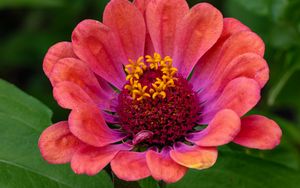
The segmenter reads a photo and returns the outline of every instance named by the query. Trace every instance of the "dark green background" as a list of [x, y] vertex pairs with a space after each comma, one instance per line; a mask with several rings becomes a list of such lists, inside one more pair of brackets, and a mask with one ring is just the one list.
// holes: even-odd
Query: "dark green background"
[[[259, 113], [276, 119], [283, 130], [282, 144], [273, 151], [266, 151], [246, 150], [233, 144], [221, 149], [220, 160], [212, 170], [205, 171], [198, 176], [197, 172], [191, 171], [181, 183], [172, 187], [182, 187], [186, 181], [193, 181], [192, 176], [204, 183], [208, 176], [216, 179], [220, 176], [234, 175], [239, 170], [240, 166], [235, 167], [230, 164], [243, 159], [240, 154], [260, 160], [267, 161], [257, 166], [266, 165], [266, 173], [270, 173], [268, 177], [279, 173], [287, 182], [281, 182], [287, 187], [294, 187], [288, 183], [293, 182], [298, 176], [300, 157], [300, 67], [300, 0], [213, 0], [209, 1], [220, 10], [225, 17], [233, 17], [239, 19], [262, 37], [266, 44], [266, 52], [265, 57], [270, 67], [270, 80], [262, 92], [262, 99], [258, 106], [251, 113]], [[48, 106], [53, 112], [52, 122], [55, 122], [66, 119], [68, 112], [61, 109], [53, 99], [51, 85], [42, 71], [42, 63], [44, 55], [49, 47], [59, 41], [69, 41], [73, 29], [81, 20], [89, 18], [100, 20], [107, 0], [0, 0], [0, 78], [9, 81], [27, 93], [38, 99]], [[254, 168], [249, 168], [250, 177], [258, 184], [247, 183], [243, 179], [228, 185], [239, 187], [261, 187], [276, 186], [276, 184], [268, 184], [251, 176], [261, 172]], [[293, 180], [286, 173], [273, 171], [272, 162], [295, 169]], [[218, 168], [228, 168], [232, 170], [226, 174], [219, 173]], [[139, 184], [149, 186], [154, 182], [146, 180]], [[202, 1], [196, 0], [188, 0], [191, 6]], [[117, 186], [125, 186], [124, 182], [116, 181]], [[214, 184], [208, 184], [201, 187], [214, 187]], [[228, 160], [234, 155], [237, 160]], [[232, 150], [238, 154], [231, 154]], [[127, 187], [135, 186], [131, 184]], [[224, 156], [222, 160], [222, 151]]]

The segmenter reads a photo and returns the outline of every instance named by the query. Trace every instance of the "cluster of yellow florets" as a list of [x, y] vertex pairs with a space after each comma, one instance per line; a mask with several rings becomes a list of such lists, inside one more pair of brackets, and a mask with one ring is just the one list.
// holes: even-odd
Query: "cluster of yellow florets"
[[[129, 84], [125, 85], [125, 89], [129, 90], [132, 97], [135, 101], [135, 99], [139, 101], [145, 98], [150, 98], [155, 99], [158, 95], [165, 99], [166, 95], [165, 89], [169, 87], [175, 87], [174, 80], [177, 80], [174, 76], [177, 72], [176, 68], [172, 66], [172, 58], [168, 56], [162, 58], [160, 54], [154, 53], [153, 57], [149, 55], [146, 56], [146, 62], [149, 66], [146, 65], [143, 61], [145, 57], [141, 57], [136, 61], [129, 59], [129, 64], [125, 66], [125, 72], [127, 73], [126, 80], [129, 80]], [[156, 78], [156, 81], [152, 85], [152, 87], [148, 89], [148, 86], [142, 86], [139, 80], [140, 78], [147, 69], [161, 71], [164, 75], [160, 78]]]

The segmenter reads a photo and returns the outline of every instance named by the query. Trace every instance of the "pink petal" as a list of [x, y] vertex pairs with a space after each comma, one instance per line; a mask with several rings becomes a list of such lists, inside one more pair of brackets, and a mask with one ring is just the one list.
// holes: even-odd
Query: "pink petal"
[[119, 117], [118, 117], [115, 115], [113, 115], [104, 111], [103, 114], [103, 116], [106, 122], [114, 124], [116, 124], [120, 123]]
[[[216, 49], [216, 52], [212, 52], [211, 54], [207, 54], [208, 60], [204, 59], [202, 60], [209, 62], [214, 61], [214, 67], [210, 67], [211, 69], [206, 72], [203, 68], [202, 72], [206, 75], [206, 79], [201, 81], [204, 82], [203, 88], [209, 88], [214, 82], [214, 78], [222, 73], [228, 64], [233, 60], [239, 56], [246, 53], [253, 53], [257, 54], [262, 57], [263, 56], [265, 47], [263, 42], [259, 36], [252, 32], [248, 31], [244, 31], [234, 34], [225, 41], [223, 45]], [[193, 82], [195, 78], [191, 79], [192, 84]], [[193, 86], [197, 87], [194, 82]]]
[[238, 20], [234, 18], [225, 18], [224, 17], [223, 22], [224, 23], [222, 33], [219, 40], [224, 40], [226, 39], [232, 35], [239, 32], [244, 31], [251, 31], [250, 29]]
[[181, 179], [185, 174], [187, 170], [187, 168], [183, 166], [180, 165], [171, 159], [169, 153], [171, 149], [169, 147], [165, 147], [159, 154], [158, 152], [151, 150], [149, 150], [146, 155], [147, 163], [152, 175], [155, 180], [159, 181], [161, 180], [168, 183], [172, 183], [177, 181]]
[[68, 122], [66, 121], [62, 121], [52, 125], [46, 129], [44, 130], [39, 139], [38, 145], [42, 155], [44, 159], [50, 163], [57, 164], [62, 164], [66, 163], [70, 161], [73, 155], [80, 147], [84, 146], [84, 144], [74, 136], [73, 136], [68, 127]]
[[116, 156], [111, 162], [111, 166], [112, 170], [117, 177], [124, 180], [129, 181], [136, 181], [147, 177], [151, 175], [151, 173], [147, 165], [146, 158], [146, 152], [140, 152], [124, 151], [120, 151]]
[[58, 83], [54, 86], [53, 93], [54, 97], [60, 106], [64, 108], [70, 109], [74, 109], [81, 106], [83, 104], [94, 104], [93, 100], [77, 85], [71, 82], [67, 81], [63, 81], [63, 82]]
[[104, 12], [103, 19], [104, 24], [110, 27], [117, 35], [121, 41], [122, 49], [124, 49], [126, 54], [129, 59], [137, 60], [139, 57], [144, 55], [145, 40], [146, 32], [146, 28], [143, 16], [139, 10], [132, 3], [127, 0], [111, 0], [107, 5]]
[[122, 64], [128, 63], [128, 61], [122, 49], [120, 42], [110, 29], [106, 26], [99, 22], [95, 20], [85, 20], [80, 23], [77, 26], [74, 30], [72, 36], [72, 43], [74, 50], [75, 54], [82, 60], [87, 63], [94, 72], [112, 84], [116, 87], [120, 89], [124, 85], [125, 79], [125, 74], [123, 70]]
[[90, 105], [83, 105], [76, 109], [73, 109], [69, 117], [69, 123], [71, 132], [77, 137], [84, 142], [88, 144], [96, 147], [100, 147], [105, 146], [109, 144], [117, 142], [121, 140], [125, 137], [123, 133], [110, 129], [107, 125], [100, 111], [97, 107]]
[[189, 6], [185, 0], [171, 0], [173, 1], [165, 0], [158, 0], [156, 1], [151, 1], [147, 8], [146, 16], [147, 24], [151, 38], [153, 42], [155, 51], [159, 53], [163, 56], [171, 56], [173, 52], [174, 48], [175, 37], [176, 27], [180, 20], [187, 14], [189, 10]]
[[[142, 14], [144, 18], [146, 24], [147, 26], [147, 22], [145, 18], [146, 18], [146, 11], [147, 7], [151, 0], [134, 0], [133, 3], [139, 10]], [[155, 51], [153, 45], [148, 29], [146, 27], [146, 33], [145, 48], [145, 52], [144, 54], [152, 55]]]
[[223, 68], [235, 58], [242, 54], [247, 53], [255, 53], [263, 57], [264, 53], [265, 46], [261, 38], [256, 34], [250, 31], [243, 31], [238, 33], [234, 34], [225, 41], [220, 52], [220, 55], [216, 57], [217, 63], [215, 67], [215, 72], [210, 75], [211, 77], [215, 73], [219, 73]]
[[211, 78], [211, 84], [204, 89], [201, 93], [201, 101], [205, 101], [210, 99], [221, 93], [225, 86], [232, 80], [239, 77], [245, 77], [250, 78], [256, 80], [261, 89], [265, 85], [269, 78], [269, 69], [267, 64], [265, 60], [261, 56], [254, 53], [246, 53], [239, 56], [234, 59], [229, 63], [223, 67], [220, 68], [223, 68], [214, 74]]
[[239, 133], [241, 124], [240, 119], [234, 111], [226, 109], [219, 111], [209, 123], [207, 128], [197, 133], [191, 133], [191, 134], [187, 136], [187, 140], [196, 144], [199, 146], [218, 146], [226, 144], [232, 141], [237, 134]]
[[213, 118], [216, 113], [222, 109], [230, 109], [236, 112], [238, 116], [242, 116], [255, 106], [260, 99], [260, 88], [255, 80], [243, 77], [239, 77], [229, 82], [221, 94], [217, 97], [203, 104], [204, 106], [201, 123], [206, 124]]
[[228, 64], [226, 66], [224, 70], [223, 71], [223, 76], [221, 73], [219, 78], [227, 79], [221, 83], [221, 85], [225, 85], [231, 80], [235, 78], [244, 76], [245, 77], [251, 78], [257, 81], [261, 88], [265, 85], [269, 78], [269, 69], [267, 64], [265, 60], [260, 55], [253, 53], [246, 53], [239, 56], [238, 56], [234, 59]]
[[138, 145], [136, 144], [140, 143], [145, 140], [153, 137], [154, 133], [151, 131], [147, 130], [143, 130], [134, 135], [133, 139], [132, 140], [132, 144], [134, 145]]
[[232, 18], [224, 18], [223, 22], [224, 25], [221, 37], [219, 38], [217, 42], [200, 60], [196, 65], [194, 69], [194, 72], [191, 78], [191, 82], [193, 85], [194, 90], [198, 90], [202, 88], [204, 88], [209, 77], [218, 63], [218, 59], [220, 55], [223, 46], [227, 39], [233, 35], [240, 32], [245, 31], [250, 31], [250, 29], [237, 20]]
[[101, 77], [97, 75], [95, 75], [101, 88], [102, 88], [102, 92], [104, 93], [108, 96], [112, 96], [114, 98], [117, 94], [116, 90], [104, 79]]
[[144, 16], [144, 14], [145, 12], [149, 3], [151, 3], [149, 2], [153, 0], [134, 0], [133, 3], [139, 10]]
[[218, 153], [216, 148], [212, 147], [211, 148], [205, 147], [200, 147], [195, 145], [193, 146], [189, 146], [182, 143], [176, 143], [175, 146], [174, 150], [171, 150], [170, 153], [171, 158], [176, 162], [181, 165], [190, 168], [198, 169], [199, 170], [208, 168], [214, 165], [217, 159], [217, 157]]
[[223, 25], [223, 21], [222, 14], [215, 8], [211, 5], [207, 3], [200, 3], [193, 7], [190, 11], [180, 22], [176, 28], [175, 43], [175, 49], [173, 54], [174, 62], [174, 66], [178, 68], [179, 72], [185, 77], [189, 75], [191, 71], [198, 61], [208, 49], [212, 47], [220, 36], [222, 29]]
[[108, 96], [103, 90], [100, 86], [98, 81], [93, 72], [81, 61], [77, 59], [71, 58], [64, 58], [66, 59], [62, 59], [56, 63], [50, 75], [51, 80], [54, 85], [60, 82], [65, 81], [69, 81], [74, 83], [82, 89], [94, 102], [96, 104], [102, 108], [102, 109], [109, 110], [109, 98], [112, 96]]
[[69, 42], [60, 42], [58, 43], [57, 43], [50, 48], [45, 56], [43, 63], [43, 69], [46, 75], [49, 77], [50, 74], [54, 65], [55, 65], [57, 61], [64, 58], [71, 57], [76, 58], [76, 56], [73, 51], [72, 44]]
[[98, 147], [87, 146], [77, 151], [72, 158], [71, 162], [71, 166], [73, 170], [76, 174], [81, 174], [94, 175], [101, 171], [115, 156], [120, 150], [130, 150], [131, 148], [129, 145], [125, 144], [120, 144], [116, 145], [109, 145], [102, 147]]
[[280, 142], [281, 136], [282, 136], [282, 132], [280, 128], [277, 124], [276, 122], [263, 116], [257, 115], [252, 115], [242, 119], [241, 123], [241, 130], [239, 134], [237, 135], [233, 141], [234, 142], [243, 146], [250, 147], [248, 148], [263, 149], [272, 149], [277, 146]]
[[[94, 105], [94, 103], [90, 97], [78, 86], [72, 82], [64, 81], [55, 85], [53, 92], [54, 97], [60, 106], [64, 108], [71, 109], [75, 109], [81, 107], [83, 104], [87, 104]], [[105, 121], [111, 123], [115, 123], [113, 124], [119, 123], [119, 121], [117, 117], [107, 113], [108, 112], [102, 111], [104, 116]]]

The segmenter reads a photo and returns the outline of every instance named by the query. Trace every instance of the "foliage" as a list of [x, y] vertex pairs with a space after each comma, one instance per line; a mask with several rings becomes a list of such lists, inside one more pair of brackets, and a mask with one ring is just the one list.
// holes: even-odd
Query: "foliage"
[[[23, 90], [46, 104], [50, 108], [5, 81], [0, 80], [0, 187], [14, 188], [25, 187], [88, 187], [103, 187], [158, 188], [166, 185], [149, 178], [133, 183], [124, 182], [109, 174], [108, 169], [93, 177], [75, 175], [70, 169], [69, 165], [49, 165], [41, 157], [37, 146], [37, 142], [41, 131], [51, 124], [52, 113], [49, 108], [54, 112], [53, 122], [66, 119], [68, 112], [61, 109], [53, 99], [50, 83], [43, 74], [41, 65], [44, 55], [49, 47], [56, 42], [70, 40], [72, 30], [81, 20], [89, 18], [100, 19], [105, 6], [109, 0], [0, 0], [0, 77], [16, 85]], [[300, 0], [212, 0], [208, 2], [216, 6], [227, 17], [234, 17], [240, 20], [261, 36], [266, 44], [266, 58], [270, 67], [270, 80], [263, 92], [262, 101], [256, 109], [250, 113], [259, 113], [275, 119], [283, 129], [283, 135], [282, 142], [279, 147], [271, 151], [262, 151], [245, 149], [234, 144], [225, 147], [221, 147], [217, 164], [211, 169], [200, 171], [190, 170], [182, 181], [165, 186], [170, 188], [193, 187], [270, 187], [274, 188], [278, 187], [295, 188], [300, 184], [300, 90], [299, 82], [300, 76]], [[190, 0], [188, 4], [193, 5], [201, 0]]]
[[37, 144], [39, 136], [46, 127], [51, 124], [50, 120], [52, 113], [47, 107], [32, 97], [27, 95], [12, 85], [0, 79], [0, 141], [0, 183], [1, 187], [13, 188], [26, 187], [73, 187], [86, 187], [87, 183], [91, 187], [112, 187], [112, 184], [107, 173], [103, 171], [95, 177], [81, 176], [76, 176], [67, 165], [51, 165], [46, 163], [41, 156]]

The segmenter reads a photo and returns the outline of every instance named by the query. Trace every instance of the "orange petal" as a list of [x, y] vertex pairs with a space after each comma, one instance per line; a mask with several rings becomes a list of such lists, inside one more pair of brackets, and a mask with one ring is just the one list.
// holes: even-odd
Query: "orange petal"
[[118, 131], [110, 129], [106, 123], [100, 111], [97, 107], [90, 105], [83, 105], [73, 110], [69, 116], [70, 131], [77, 137], [84, 142], [88, 144], [96, 147], [100, 147], [105, 146], [109, 144], [117, 142], [123, 139], [126, 135]]
[[93, 72], [94, 72], [119, 89], [123, 87], [125, 80], [125, 74], [123, 70], [123, 64], [127, 63], [128, 61], [122, 49], [120, 42], [117, 38], [113, 33], [111, 29], [103, 24], [95, 20], [84, 20], [77, 25], [72, 34], [72, 43], [75, 54], [82, 60], [87, 63]]
[[140, 11], [144, 16], [144, 14], [150, 1], [153, 1], [151, 0], [134, 0], [133, 3]]
[[183, 166], [185, 166], [189, 168], [199, 169], [199, 170], [208, 168], [214, 165], [217, 159], [217, 157], [218, 153], [216, 148], [212, 147], [208, 148], [209, 147], [200, 147], [195, 145], [193, 146], [189, 146], [182, 143], [176, 143], [175, 146], [174, 150], [171, 150], [170, 153], [171, 158], [179, 164]]
[[225, 109], [218, 112], [213, 119], [209, 122], [208, 127], [201, 131], [197, 133], [192, 133], [187, 136], [187, 140], [196, 144], [199, 146], [218, 146], [226, 144], [232, 141], [237, 134], [239, 133], [240, 129], [240, 119], [238, 115], [233, 111], [231, 110]]
[[185, 0], [159, 0], [157, 1], [151, 1], [147, 8], [146, 15], [146, 19], [148, 28], [151, 38], [153, 42], [155, 51], [159, 53], [163, 56], [170, 56], [173, 52], [175, 43], [175, 37], [176, 27], [179, 21], [187, 14], [189, 10], [189, 6]]
[[115, 156], [120, 150], [130, 150], [132, 147], [126, 144], [118, 144], [116, 145], [110, 145], [102, 147], [97, 147], [87, 146], [82, 148], [77, 151], [76, 152], [72, 158], [71, 162], [71, 166], [73, 170], [76, 174], [81, 174], [94, 175], [101, 171]]
[[74, 54], [71, 42], [59, 42], [51, 47], [46, 54], [43, 63], [43, 69], [46, 75], [49, 77], [53, 67], [56, 63], [58, 61], [61, 59], [71, 57], [76, 58], [76, 55]]
[[245, 77], [250, 78], [254, 80], [258, 83], [261, 89], [265, 85], [269, 78], [269, 70], [268, 66], [266, 62], [260, 55], [253, 53], [245, 53], [235, 58], [229, 63], [223, 67], [219, 67], [223, 70], [211, 77], [211, 84], [201, 91], [202, 92], [201, 96], [201, 100], [204, 101], [209, 100], [219, 94], [230, 81], [236, 78], [241, 77]]
[[276, 122], [263, 116], [257, 115], [252, 115], [242, 119], [241, 131], [239, 133], [235, 138], [233, 141], [234, 142], [243, 146], [250, 147], [248, 148], [263, 149], [272, 149], [277, 146], [280, 142], [281, 136], [282, 136], [282, 132], [280, 128], [277, 124]]
[[84, 146], [84, 144], [71, 133], [68, 127], [68, 122], [66, 121], [62, 121], [52, 125], [51, 126], [44, 130], [39, 139], [38, 145], [42, 155], [44, 159], [50, 163], [57, 164], [62, 164], [66, 163], [70, 161], [73, 155], [80, 147]]
[[222, 33], [219, 40], [224, 40], [231, 36], [232, 35], [239, 32], [244, 31], [252, 31], [249, 28], [238, 20], [234, 18], [224, 18], [223, 21], [224, 22], [223, 29]]
[[71, 82], [65, 81], [64, 81], [55, 85], [53, 92], [54, 97], [59, 105], [64, 108], [71, 109], [77, 108], [83, 104], [94, 104], [93, 100], [77, 85]]
[[158, 152], [151, 150], [147, 151], [146, 157], [148, 166], [154, 179], [158, 181], [162, 180], [168, 183], [173, 183], [180, 180], [185, 174], [187, 170], [187, 168], [183, 166], [180, 165], [171, 159], [169, 153], [171, 149], [169, 147], [165, 147], [159, 154]]
[[[262, 58], [264, 53], [265, 46], [261, 38], [256, 34], [252, 32], [248, 31], [243, 31], [233, 35], [226, 40], [220, 51], [219, 56], [214, 57], [216, 62], [215, 66], [210, 70], [210, 75], [207, 75], [204, 88], [203, 93], [209, 93], [208, 96], [203, 96], [201, 101], [205, 101], [209, 98], [214, 98], [209, 91], [211, 86], [215, 86], [215, 83], [221, 82], [227, 78], [223, 77], [224, 71], [228, 71], [229, 73], [235, 69], [239, 69], [239, 65], [235, 65], [236, 62], [232, 62], [237, 58], [242, 55], [247, 53], [251, 53], [256, 54]], [[227, 80], [227, 82], [220, 86], [224, 88], [227, 84], [231, 80]], [[226, 68], [230, 68], [232, 66], [230, 71], [226, 70]], [[247, 74], [243, 75], [240, 75], [246, 77]], [[216, 78], [216, 75], [221, 76]]]
[[[219, 62], [219, 58], [222, 50], [225, 43], [232, 36], [245, 31], [251, 32], [249, 28], [237, 20], [232, 18], [224, 18], [224, 25], [221, 37], [219, 38], [217, 42], [199, 61], [194, 68], [194, 72], [191, 78], [191, 83], [193, 84], [193, 88], [197, 91], [204, 88], [212, 83], [207, 84], [208, 81], [210, 81], [210, 76], [216, 74], [213, 74], [214, 70], [217, 66]], [[252, 40], [256, 40], [261, 41], [261, 38], [252, 35], [243, 39], [239, 39], [239, 37], [233, 37], [227, 45], [234, 42], [234, 38], [240, 40], [235, 42], [238, 47], [241, 43], [246, 43], [241, 46], [244, 46], [251, 43], [246, 49], [244, 53], [255, 52], [253, 53], [259, 52], [259, 46], [254, 46]], [[242, 54], [236, 54], [237, 57]], [[260, 43], [255, 43], [258, 44]]]
[[151, 175], [151, 173], [147, 165], [146, 158], [146, 152], [140, 152], [124, 151], [120, 151], [116, 156], [111, 162], [111, 166], [112, 170], [118, 178], [128, 181], [136, 181], [147, 177]]
[[104, 12], [103, 17], [103, 23], [112, 29], [119, 38], [122, 44], [122, 48], [125, 52], [128, 60], [129, 59], [137, 60], [139, 57], [144, 55], [146, 28], [143, 16], [141, 12], [139, 11], [137, 7], [127, 0], [111, 0], [107, 5]]
[[255, 106], [260, 99], [260, 87], [255, 80], [243, 77], [240, 77], [235, 79], [228, 83], [221, 94], [210, 101], [207, 101], [204, 105], [203, 113], [202, 115], [203, 117], [200, 123], [205, 124], [211, 121], [215, 114], [222, 109], [230, 109], [234, 111], [241, 117]]
[[220, 36], [222, 31], [223, 23], [223, 19], [222, 15], [216, 8], [211, 5], [207, 3], [199, 3], [190, 10], [190, 11], [178, 24], [176, 28], [175, 41], [175, 48], [173, 54], [174, 66], [177, 67], [179, 72], [182, 76], [187, 77], [190, 73], [198, 61], [216, 42]]
[[[144, 16], [145, 24], [146, 22], [145, 17], [147, 7], [151, 0], [134, 0], [133, 3], [139, 10], [142, 14]], [[146, 34], [145, 49], [145, 53], [143, 54], [153, 54], [155, 51], [153, 45], [148, 29], [146, 27]]]
[[51, 80], [54, 86], [58, 83], [65, 81], [68, 81], [73, 83], [80, 87], [94, 102], [96, 104], [105, 110], [109, 110], [109, 99], [113, 96], [108, 96], [101, 87], [97, 79], [94, 74], [85, 63], [77, 59], [71, 58], [64, 58], [57, 62], [53, 68], [53, 69], [50, 75]]

